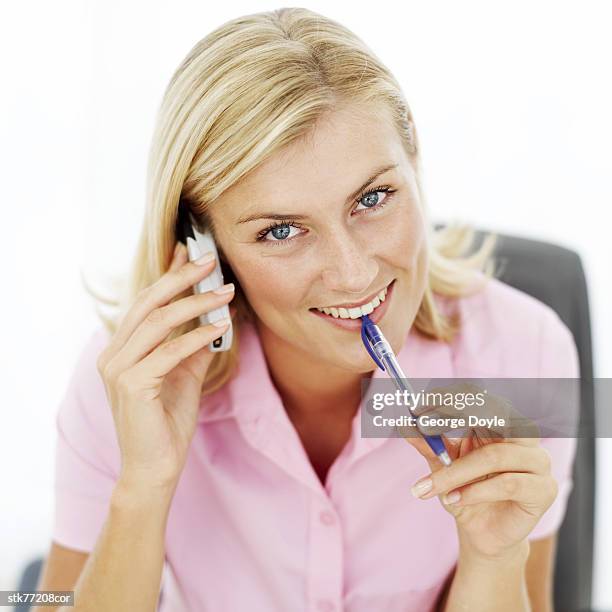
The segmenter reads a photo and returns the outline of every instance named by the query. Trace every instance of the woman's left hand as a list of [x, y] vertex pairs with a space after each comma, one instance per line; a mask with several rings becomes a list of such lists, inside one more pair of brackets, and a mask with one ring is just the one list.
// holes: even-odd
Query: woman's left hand
[[[490, 434], [487, 430], [471, 430], [471, 435], [455, 440], [442, 436], [453, 463], [447, 467], [442, 465], [423, 439], [412, 436], [405, 439], [420, 451], [427, 460], [431, 471], [430, 475], [420, 480], [412, 487], [413, 494], [423, 500], [438, 496], [444, 507], [456, 520], [461, 547], [466, 554], [484, 558], [503, 558], [514, 553], [521, 545], [557, 496], [558, 485], [551, 473], [551, 460], [548, 451], [540, 445], [540, 437], [513, 438], [478, 436], [478, 431]], [[429, 479], [432, 487], [425, 491]]]

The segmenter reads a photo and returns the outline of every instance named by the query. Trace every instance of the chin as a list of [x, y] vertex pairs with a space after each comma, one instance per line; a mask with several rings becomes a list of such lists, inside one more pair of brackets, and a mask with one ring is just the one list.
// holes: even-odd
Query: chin
[[376, 370], [378, 367], [369, 354], [361, 339], [360, 334], [358, 339], [345, 355], [350, 361], [349, 367], [347, 368], [356, 373], [363, 374]]

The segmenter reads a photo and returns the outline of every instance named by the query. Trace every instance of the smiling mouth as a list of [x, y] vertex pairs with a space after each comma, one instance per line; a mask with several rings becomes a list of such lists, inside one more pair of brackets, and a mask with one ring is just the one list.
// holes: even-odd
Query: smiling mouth
[[388, 290], [392, 283], [389, 283], [386, 287], [379, 292], [371, 301], [361, 305], [348, 308], [346, 307], [335, 307], [315, 308], [309, 309], [318, 311], [337, 319], [357, 319], [365, 315], [369, 315], [385, 301]]

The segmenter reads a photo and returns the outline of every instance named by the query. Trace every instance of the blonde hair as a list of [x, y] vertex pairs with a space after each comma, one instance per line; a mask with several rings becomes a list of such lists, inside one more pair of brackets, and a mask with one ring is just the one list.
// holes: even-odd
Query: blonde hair
[[[414, 169], [426, 223], [429, 258], [428, 282], [414, 325], [421, 333], [442, 341], [451, 341], [461, 325], [456, 315], [443, 312], [434, 299], [435, 294], [452, 298], [476, 291], [494, 274], [491, 257], [497, 235], [489, 234], [478, 251], [466, 257], [475, 235], [474, 228], [454, 222], [437, 232], [428, 220], [420, 164], [420, 150], [413, 118], [400, 86], [388, 69], [354, 33], [336, 22], [305, 8], [285, 8], [238, 17], [217, 28], [195, 45], [172, 76], [159, 109], [148, 162], [145, 216], [132, 265], [116, 300], [102, 298], [86, 286], [89, 293], [102, 302], [118, 307], [115, 317], [98, 314], [111, 334], [138, 294], [162, 276], [169, 267], [175, 244], [175, 225], [179, 201], [184, 200], [203, 227], [210, 226], [207, 213], [209, 205], [256, 166], [284, 146], [307, 135], [322, 116], [344, 102], [362, 102], [373, 108], [386, 104]], [[241, 322], [252, 318], [252, 313], [236, 279], [230, 279], [236, 283], [234, 329], [235, 338], [231, 350], [215, 354], [202, 388], [203, 393], [211, 393], [229, 381], [236, 366]], [[197, 327], [197, 318], [172, 331], [170, 339]], [[188, 290], [174, 299], [189, 295]]]

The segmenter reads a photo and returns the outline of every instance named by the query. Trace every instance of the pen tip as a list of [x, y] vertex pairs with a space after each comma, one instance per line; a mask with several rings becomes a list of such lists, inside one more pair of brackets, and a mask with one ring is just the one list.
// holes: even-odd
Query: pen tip
[[442, 462], [445, 466], [450, 466], [452, 462], [449, 455], [448, 455], [447, 451], [442, 451], [438, 456]]

